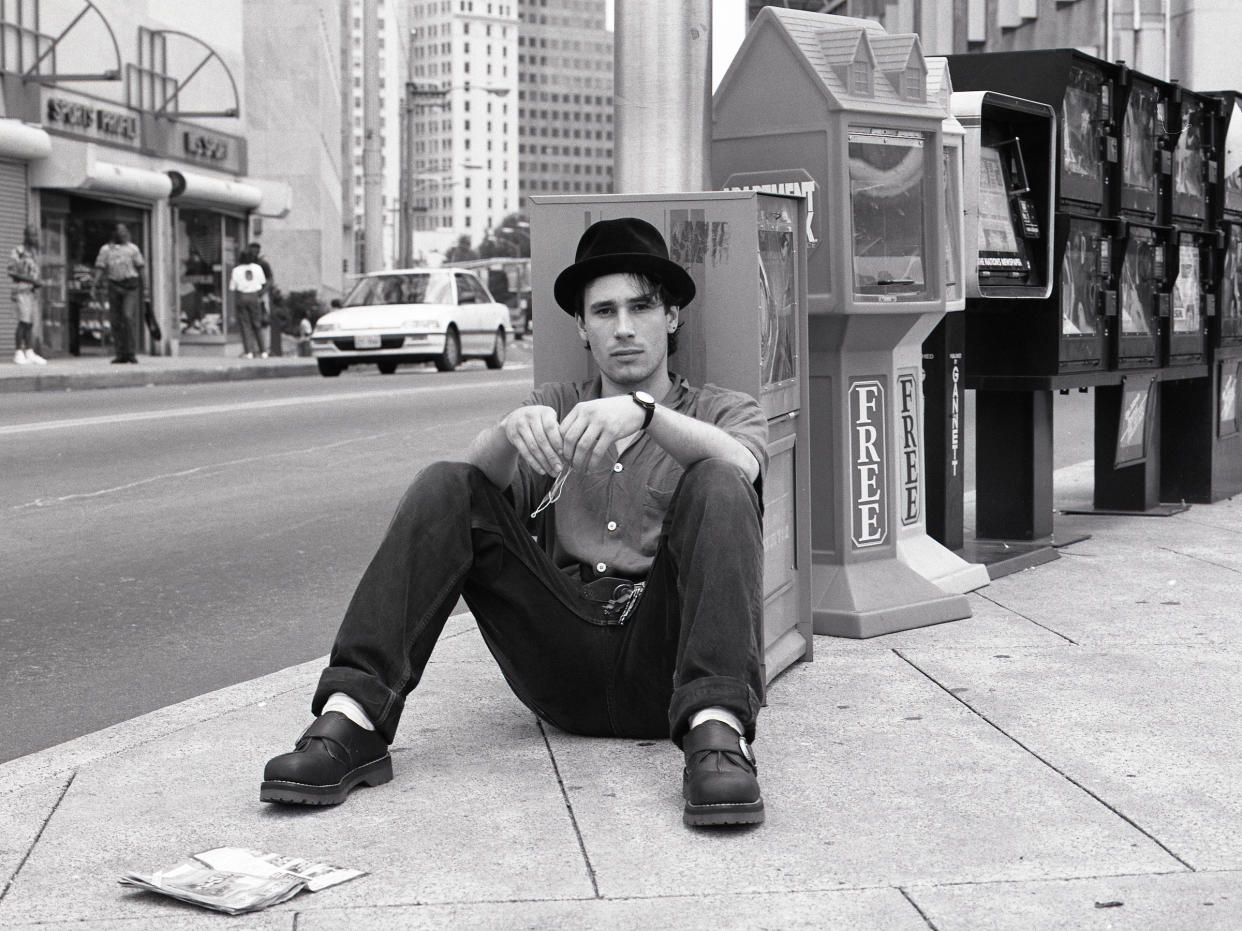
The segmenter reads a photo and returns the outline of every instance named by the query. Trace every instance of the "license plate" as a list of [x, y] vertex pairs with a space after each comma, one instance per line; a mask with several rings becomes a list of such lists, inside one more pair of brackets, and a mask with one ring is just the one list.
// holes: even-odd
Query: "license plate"
[[359, 335], [355, 336], [355, 348], [360, 349], [377, 349], [381, 348], [381, 336], [377, 334], [367, 334], [365, 335]]

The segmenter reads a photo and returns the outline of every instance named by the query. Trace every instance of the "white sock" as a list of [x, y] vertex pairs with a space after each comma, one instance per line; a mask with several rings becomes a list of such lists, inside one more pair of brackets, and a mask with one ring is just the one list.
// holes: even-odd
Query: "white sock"
[[323, 708], [323, 714], [332, 711], [339, 712], [361, 728], [370, 731], [375, 731], [374, 726], [364, 710], [354, 699], [345, 693], [335, 692], [330, 695]]
[[738, 718], [731, 712], [726, 709], [712, 706], [699, 710], [693, 715], [690, 721], [690, 728], [692, 729], [707, 720], [715, 720], [728, 725], [740, 735], [744, 735], [744, 727]]

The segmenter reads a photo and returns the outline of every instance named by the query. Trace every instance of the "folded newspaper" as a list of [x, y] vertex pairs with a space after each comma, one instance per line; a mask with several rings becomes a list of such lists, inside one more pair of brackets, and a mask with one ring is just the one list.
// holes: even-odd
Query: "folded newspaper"
[[195, 854], [167, 869], [147, 875], [127, 873], [118, 881], [122, 884], [159, 893], [187, 902], [231, 914], [256, 911], [287, 900], [304, 889], [314, 892], [363, 875], [363, 871], [338, 867], [280, 854], [233, 847], [221, 847]]

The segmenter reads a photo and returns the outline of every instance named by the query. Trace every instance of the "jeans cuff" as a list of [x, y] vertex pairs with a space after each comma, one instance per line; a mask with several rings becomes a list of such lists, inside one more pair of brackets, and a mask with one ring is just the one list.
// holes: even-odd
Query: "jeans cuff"
[[694, 713], [706, 707], [722, 707], [736, 715], [745, 728], [745, 736], [748, 741], [754, 741], [756, 721], [760, 705], [760, 699], [746, 683], [739, 679], [718, 676], [699, 678], [686, 683], [675, 689], [669, 707], [670, 737], [679, 748], [689, 728], [689, 722]]
[[363, 708], [376, 730], [389, 745], [393, 742], [404, 704], [404, 698], [381, 684], [371, 675], [358, 669], [328, 666], [322, 673], [312, 701], [312, 714], [319, 716], [327, 700], [334, 692], [342, 692], [352, 698]]

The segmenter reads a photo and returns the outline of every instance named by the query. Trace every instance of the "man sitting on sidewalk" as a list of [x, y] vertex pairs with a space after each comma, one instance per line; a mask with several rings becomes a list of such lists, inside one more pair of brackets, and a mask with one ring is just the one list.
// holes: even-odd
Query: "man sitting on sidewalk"
[[415, 478], [352, 598], [311, 705], [317, 717], [290, 752], [268, 761], [259, 797], [266, 802], [339, 804], [357, 784], [379, 785], [393, 778], [389, 750], [407, 694], [417, 685], [449, 613], [461, 594], [514, 693], [541, 719], [575, 734], [637, 738], [669, 736], [684, 752], [684, 821], [693, 825], [759, 823], [764, 813], [751, 746], [764, 687], [761, 669], [762, 559], [761, 504], [756, 488], [766, 461], [767, 420], [752, 397], [712, 386], [692, 387], [668, 369], [682, 310], [696, 293], [692, 278], [670, 258], [662, 235], [644, 220], [629, 218], [597, 222], [583, 234], [573, 263], [555, 280], [555, 299], [570, 314], [600, 374], [585, 383], [542, 385], [518, 408], [474, 439], [464, 463], [434, 463]]

